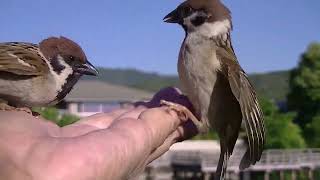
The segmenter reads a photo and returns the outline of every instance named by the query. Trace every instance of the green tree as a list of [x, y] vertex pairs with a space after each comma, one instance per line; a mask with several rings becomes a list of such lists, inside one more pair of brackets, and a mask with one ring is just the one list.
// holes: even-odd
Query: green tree
[[312, 147], [316, 148], [320, 148], [320, 135], [319, 137], [320, 129], [320, 114], [319, 114], [315, 116], [310, 123], [307, 124], [305, 130], [305, 136], [307, 137], [306, 140], [309, 146]]
[[267, 130], [266, 135], [266, 149], [282, 149], [297, 148], [301, 148], [305, 147], [305, 142], [301, 134], [301, 130], [299, 126], [293, 123], [295, 117], [295, 113], [281, 113], [278, 108], [274, 103], [269, 100], [261, 99], [260, 102], [264, 113], [266, 130]]
[[311, 122], [315, 115], [320, 112], [320, 43], [312, 43], [308, 48], [306, 52], [302, 55], [298, 67], [291, 72], [289, 83], [290, 83], [290, 91], [288, 97], [288, 104], [289, 110], [296, 111], [297, 113], [297, 117], [296, 122], [304, 129]]

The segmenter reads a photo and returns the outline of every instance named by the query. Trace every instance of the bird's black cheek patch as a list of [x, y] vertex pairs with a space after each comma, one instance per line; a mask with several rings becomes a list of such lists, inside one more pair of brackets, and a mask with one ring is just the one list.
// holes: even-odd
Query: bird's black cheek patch
[[64, 99], [67, 94], [71, 91], [73, 87], [77, 82], [80, 79], [81, 75], [79, 74], [74, 73], [70, 75], [69, 75], [66, 80], [64, 85], [62, 86], [61, 90], [56, 93], [58, 93], [55, 99], [56, 100], [60, 102], [63, 98]]
[[191, 21], [192, 24], [197, 27], [198, 26], [199, 26], [205, 23], [206, 19], [204, 16], [198, 16], [192, 20]]
[[57, 58], [53, 58], [50, 62], [51, 66], [52, 66], [53, 70], [54, 71], [58, 74], [62, 74], [61, 73], [65, 68], [65, 66], [61, 64], [60, 63], [58, 59]]

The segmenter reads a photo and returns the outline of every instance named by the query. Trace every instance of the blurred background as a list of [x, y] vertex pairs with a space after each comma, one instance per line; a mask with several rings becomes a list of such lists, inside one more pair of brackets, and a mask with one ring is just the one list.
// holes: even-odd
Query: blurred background
[[[90, 61], [100, 68], [99, 78], [84, 79], [78, 83], [70, 95], [57, 107], [37, 109], [47, 118], [56, 122], [61, 126], [76, 122], [79, 118], [101, 112], [108, 112], [116, 108], [129, 105], [133, 102], [150, 99], [159, 89], [169, 86], [179, 86], [176, 67], [179, 49], [185, 34], [180, 27], [163, 23], [162, 18], [182, 1], [174, 0], [151, 1], [143, 0], [131, 1], [127, 0], [121, 1], [111, 0], [97, 1], [31, 0], [27, 1], [13, 0], [1, 0], [0, 5], [1, 17], [0, 42], [19, 41], [36, 43], [50, 36], [65, 36], [72, 39], [81, 45]], [[240, 138], [228, 171], [228, 179], [319, 179], [320, 157], [320, 143], [320, 14], [320, 0], [303, 1], [299, 0], [240, 1], [224, 0], [224, 3], [232, 10], [234, 29], [232, 35], [235, 51], [244, 70], [250, 75], [250, 79], [257, 90], [264, 113], [267, 130], [267, 149], [261, 161], [255, 166], [243, 172], [237, 169], [242, 150], [245, 145], [245, 134], [241, 133]], [[210, 179], [214, 173], [219, 152], [217, 137], [213, 131], [208, 136], [199, 136], [194, 139], [175, 146], [162, 158], [150, 165], [142, 179]]]

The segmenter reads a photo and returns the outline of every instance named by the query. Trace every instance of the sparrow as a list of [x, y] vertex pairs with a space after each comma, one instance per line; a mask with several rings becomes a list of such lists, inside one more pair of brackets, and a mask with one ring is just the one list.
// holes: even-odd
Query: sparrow
[[0, 110], [14, 110], [17, 108], [25, 108], [49, 106], [57, 104], [60, 101], [71, 91], [73, 87], [82, 75], [90, 75], [95, 76], [99, 73], [94, 66], [88, 61], [86, 55], [78, 44], [65, 37], [50, 37], [36, 44], [21, 42], [12, 42], [0, 43]]
[[[165, 16], [164, 21], [168, 23], [176, 23], [182, 26], [185, 32], [185, 37], [180, 50], [178, 62], [178, 69], [179, 77], [183, 90], [191, 101], [196, 111], [196, 115], [194, 115], [185, 108], [170, 102], [162, 101], [162, 104], [170, 106], [173, 109], [185, 113], [195, 124], [200, 132], [205, 133], [211, 128], [218, 132], [220, 142], [221, 152], [216, 174], [217, 179], [224, 179], [226, 172], [228, 160], [233, 152], [235, 144], [238, 138], [241, 125], [243, 120], [245, 126], [248, 139], [248, 149], [241, 162], [240, 168], [244, 169], [260, 160], [263, 150], [265, 142], [265, 129], [262, 110], [259, 105], [255, 91], [248, 78], [238, 61], [232, 45], [231, 38], [232, 25], [231, 12], [223, 3], [218, 0], [187, 0], [181, 4], [172, 12]], [[196, 118], [199, 117], [200, 121]]]

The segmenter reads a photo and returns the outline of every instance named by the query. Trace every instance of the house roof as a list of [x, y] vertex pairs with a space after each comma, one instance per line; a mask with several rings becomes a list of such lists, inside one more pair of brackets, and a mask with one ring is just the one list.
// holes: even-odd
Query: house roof
[[70, 102], [120, 102], [130, 102], [151, 99], [153, 95], [154, 94], [141, 90], [127, 87], [123, 86], [115, 85], [100, 81], [96, 81], [80, 80], [74, 87], [72, 91], [70, 93], [65, 99], [65, 101]]

